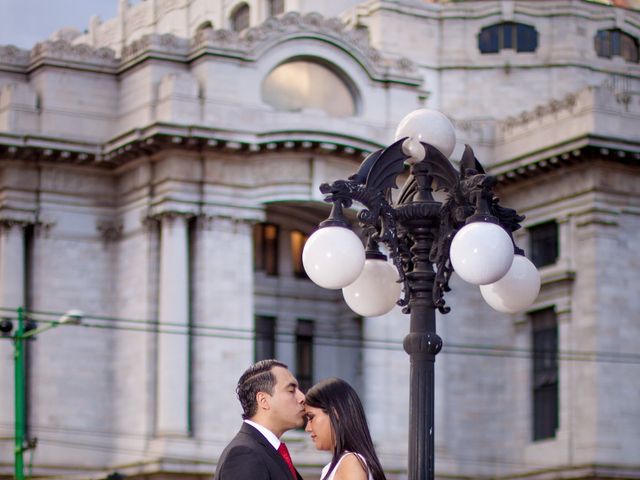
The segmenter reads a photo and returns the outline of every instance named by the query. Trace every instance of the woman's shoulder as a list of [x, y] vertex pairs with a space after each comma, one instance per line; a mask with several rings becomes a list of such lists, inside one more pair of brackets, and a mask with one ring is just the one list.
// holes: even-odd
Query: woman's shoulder
[[366, 468], [366, 463], [363, 457], [357, 453], [347, 452], [342, 455], [336, 468], [336, 472], [334, 478], [336, 480], [368, 480], [369, 478], [368, 472]]

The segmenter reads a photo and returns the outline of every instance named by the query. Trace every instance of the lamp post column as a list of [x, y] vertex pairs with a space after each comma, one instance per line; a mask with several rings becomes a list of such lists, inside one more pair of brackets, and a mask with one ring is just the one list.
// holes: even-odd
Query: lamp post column
[[[435, 305], [433, 299], [433, 287], [436, 276], [428, 256], [438, 230], [440, 203], [432, 200], [429, 191], [421, 191], [413, 202], [400, 206], [396, 209], [400, 225], [404, 228], [413, 243], [411, 250], [411, 264], [413, 268], [407, 274], [409, 288], [410, 330], [403, 343], [405, 350], [410, 358], [410, 399], [409, 450], [408, 466], [409, 480], [434, 480], [434, 443], [435, 377], [435, 357], [442, 347], [442, 341], [436, 333]], [[424, 183], [418, 173], [418, 185]]]
[[14, 338], [15, 343], [14, 354], [14, 378], [15, 426], [15, 448], [14, 452], [15, 464], [15, 480], [24, 480], [24, 463], [23, 456], [25, 448], [25, 381], [24, 340], [24, 315], [22, 307], [17, 308], [17, 328]]
[[18, 317], [13, 349], [10, 342], [0, 341], [0, 363], [9, 365], [12, 359], [14, 363], [14, 375], [0, 375], [0, 392], [5, 392], [7, 404], [11, 402], [10, 392], [14, 392], [13, 399], [14, 405], [7, 408], [0, 408], [0, 422], [7, 424], [14, 424], [14, 435], [15, 479], [23, 479], [23, 458], [25, 438], [25, 359], [24, 340], [22, 336], [24, 332], [24, 322], [22, 306], [25, 301], [25, 263], [24, 230], [25, 222], [20, 220], [4, 219], [0, 221], [0, 306], [6, 309], [17, 310]]

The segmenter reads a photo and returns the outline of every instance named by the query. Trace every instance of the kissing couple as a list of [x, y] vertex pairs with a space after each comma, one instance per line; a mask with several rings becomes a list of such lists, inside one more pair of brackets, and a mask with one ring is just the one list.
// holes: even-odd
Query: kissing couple
[[332, 460], [322, 469], [321, 480], [387, 480], [375, 451], [361, 402], [355, 390], [345, 381], [337, 378], [331, 378], [314, 385], [305, 395], [299, 388], [298, 382], [285, 364], [276, 360], [261, 360], [250, 366], [239, 379], [236, 392], [242, 408], [244, 421], [238, 433], [222, 452], [217, 465], [214, 480], [303, 480], [292, 461], [287, 448], [280, 438], [288, 430], [305, 427], [317, 449], [332, 452]]

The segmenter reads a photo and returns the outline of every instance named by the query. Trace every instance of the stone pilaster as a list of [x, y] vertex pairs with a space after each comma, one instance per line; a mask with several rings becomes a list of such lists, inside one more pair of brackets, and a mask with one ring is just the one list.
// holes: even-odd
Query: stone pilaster
[[185, 436], [189, 434], [189, 334], [189, 269], [188, 246], [188, 220], [190, 215], [178, 213], [168, 213], [160, 216], [161, 228], [158, 319], [159, 327], [157, 350], [157, 393], [156, 434], [161, 435], [172, 435]]

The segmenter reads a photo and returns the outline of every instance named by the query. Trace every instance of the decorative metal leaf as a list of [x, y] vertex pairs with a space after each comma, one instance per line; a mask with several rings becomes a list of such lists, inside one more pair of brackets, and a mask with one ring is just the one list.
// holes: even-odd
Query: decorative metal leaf
[[453, 191], [458, 183], [459, 174], [448, 159], [436, 148], [428, 144], [422, 143], [426, 150], [426, 158], [422, 161], [426, 162], [429, 167], [429, 172], [434, 181], [436, 186], [436, 190], [441, 190], [443, 189], [450, 192]]
[[404, 171], [404, 161], [408, 158], [402, 149], [402, 144], [405, 139], [402, 139], [392, 144], [382, 151], [378, 157], [374, 159], [366, 179], [366, 188], [372, 191], [382, 191], [391, 188], [397, 188], [396, 181], [397, 176]]
[[399, 204], [404, 204], [408, 202], [413, 196], [417, 191], [417, 183], [415, 177], [411, 174], [407, 179], [400, 192], [397, 203]]
[[356, 183], [360, 184], [364, 184], [368, 176], [371, 169], [380, 156], [386, 149], [380, 149], [369, 154], [362, 162], [357, 172], [347, 178]]
[[467, 170], [475, 170], [476, 173], [482, 174], [486, 173], [484, 169], [480, 163], [475, 156], [472, 148], [467, 144], [465, 144], [465, 150], [462, 156], [460, 166], [460, 173], [462, 177], [468, 176], [466, 175]]

